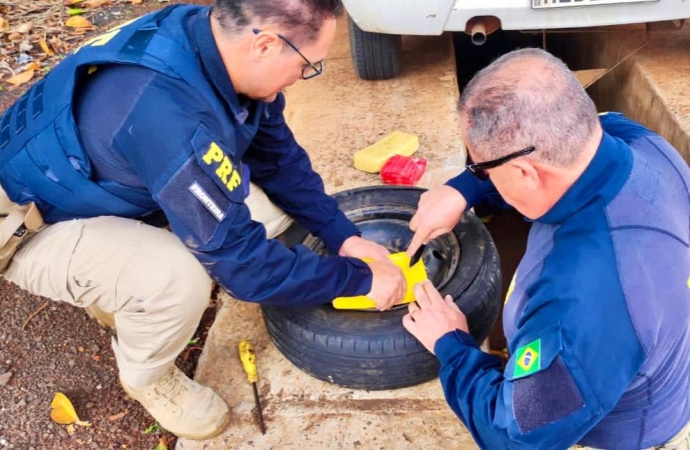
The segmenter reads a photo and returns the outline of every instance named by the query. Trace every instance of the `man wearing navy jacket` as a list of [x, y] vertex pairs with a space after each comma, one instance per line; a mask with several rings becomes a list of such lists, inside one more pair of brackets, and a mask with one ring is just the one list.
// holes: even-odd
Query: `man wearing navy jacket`
[[[316, 305], [340, 296], [368, 295], [384, 310], [403, 297], [406, 285], [401, 271], [388, 260], [386, 248], [361, 238], [358, 229], [338, 208], [285, 123], [283, 89], [301, 78], [306, 80], [322, 74], [324, 58], [335, 37], [336, 18], [342, 7], [340, 0], [218, 0], [213, 9], [178, 4], [150, 14], [91, 40], [59, 64], [0, 117], [0, 185], [12, 203], [37, 206], [48, 225], [19, 249], [2, 275], [33, 293], [86, 308], [94, 315], [113, 314], [118, 336], [113, 345], [122, 384], [129, 395], [141, 402], [163, 427], [180, 436], [203, 439], [221, 432], [230, 417], [226, 403], [209, 388], [192, 381], [174, 366], [175, 359], [191, 338], [208, 303], [213, 279], [237, 299], [267, 304]], [[301, 245], [289, 248], [273, 238], [290, 224], [285, 213], [323, 240], [334, 256], [320, 256]], [[162, 212], [173, 233], [147, 224]]]
[[465, 89], [459, 103], [461, 131], [468, 153], [467, 171], [423, 195], [410, 227], [416, 232], [409, 251], [454, 227], [465, 210], [495, 191], [532, 222], [526, 250], [508, 291], [503, 319], [510, 357], [504, 370], [498, 357], [482, 352], [469, 334], [465, 317], [451, 299], [444, 299], [429, 282], [416, 286], [417, 303], [412, 303], [403, 321], [405, 327], [441, 360], [440, 378], [448, 403], [483, 449], [565, 449], [576, 444], [600, 449], [689, 448], [690, 411], [690, 170], [676, 150], [660, 136], [615, 112], [598, 116], [594, 104], [562, 61], [536, 48], [508, 53], [475, 76]]

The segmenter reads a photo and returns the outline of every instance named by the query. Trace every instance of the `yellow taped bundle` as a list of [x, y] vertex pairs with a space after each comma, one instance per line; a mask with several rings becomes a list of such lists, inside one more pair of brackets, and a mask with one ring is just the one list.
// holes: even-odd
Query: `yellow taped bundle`
[[419, 140], [417, 136], [399, 131], [393, 131], [380, 140], [370, 146], [358, 151], [354, 155], [354, 167], [359, 170], [371, 173], [376, 173], [380, 172], [387, 160], [392, 156], [398, 154], [405, 156], [410, 156], [418, 150], [419, 146]]
[[[422, 282], [428, 278], [422, 258], [413, 266], [409, 268], [410, 258], [405, 252], [401, 252], [389, 255], [389, 259], [403, 271], [407, 284], [407, 289], [405, 295], [399, 304], [409, 303], [415, 300], [413, 289], [415, 285]], [[333, 307], [337, 309], [368, 309], [375, 308], [375, 302], [371, 299], [365, 296], [356, 296], [354, 297], [341, 297], [337, 298], [332, 301]]]

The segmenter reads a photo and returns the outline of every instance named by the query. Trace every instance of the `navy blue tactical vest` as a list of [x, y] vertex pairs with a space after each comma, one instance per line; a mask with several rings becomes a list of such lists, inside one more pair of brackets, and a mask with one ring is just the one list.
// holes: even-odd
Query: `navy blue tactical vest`
[[[108, 64], [137, 64], [184, 81], [198, 90], [215, 110], [220, 121], [226, 116], [223, 106], [200, 70], [196, 54], [182, 26], [187, 18], [199, 12], [201, 7], [182, 5], [173, 5], [160, 11], [144, 16], [90, 40], [63, 61], [21, 97], [0, 119], [0, 183], [11, 200], [19, 204], [36, 203], [47, 222], [55, 222], [69, 218], [114, 215], [125, 217], [138, 217], [157, 209], [150, 198], [142, 198], [141, 193], [122, 185], [104, 187], [109, 181], [93, 181], [89, 159], [81, 143], [73, 112], [73, 96], [96, 66]], [[233, 128], [229, 123], [227, 129]]]

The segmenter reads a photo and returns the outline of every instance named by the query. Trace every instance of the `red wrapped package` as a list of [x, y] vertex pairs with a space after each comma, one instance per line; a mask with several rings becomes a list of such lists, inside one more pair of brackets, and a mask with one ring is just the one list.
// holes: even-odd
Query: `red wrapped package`
[[420, 179], [424, 173], [427, 163], [425, 159], [421, 158], [415, 158], [396, 154], [387, 160], [380, 172], [382, 181], [387, 184], [400, 185], [405, 185], [414, 186]]

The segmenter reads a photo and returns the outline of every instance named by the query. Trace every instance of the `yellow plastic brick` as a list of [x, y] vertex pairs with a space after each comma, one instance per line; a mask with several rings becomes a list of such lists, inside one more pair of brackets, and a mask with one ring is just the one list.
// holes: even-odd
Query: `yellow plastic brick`
[[[413, 267], [409, 267], [410, 257], [404, 252], [389, 255], [389, 257], [394, 264], [401, 268], [406, 279], [407, 283], [407, 289], [402, 301], [398, 304], [403, 304], [411, 302], [415, 300], [413, 289], [415, 285], [427, 279], [426, 269], [421, 258]], [[375, 302], [371, 299], [365, 296], [356, 296], [354, 297], [340, 297], [331, 301], [335, 309], [368, 309], [375, 308]]]
[[393, 155], [398, 154], [405, 156], [410, 156], [418, 150], [419, 146], [419, 139], [415, 135], [398, 131], [393, 131], [380, 140], [370, 146], [358, 151], [354, 155], [354, 167], [359, 170], [371, 173], [376, 173], [380, 172], [387, 160]]

